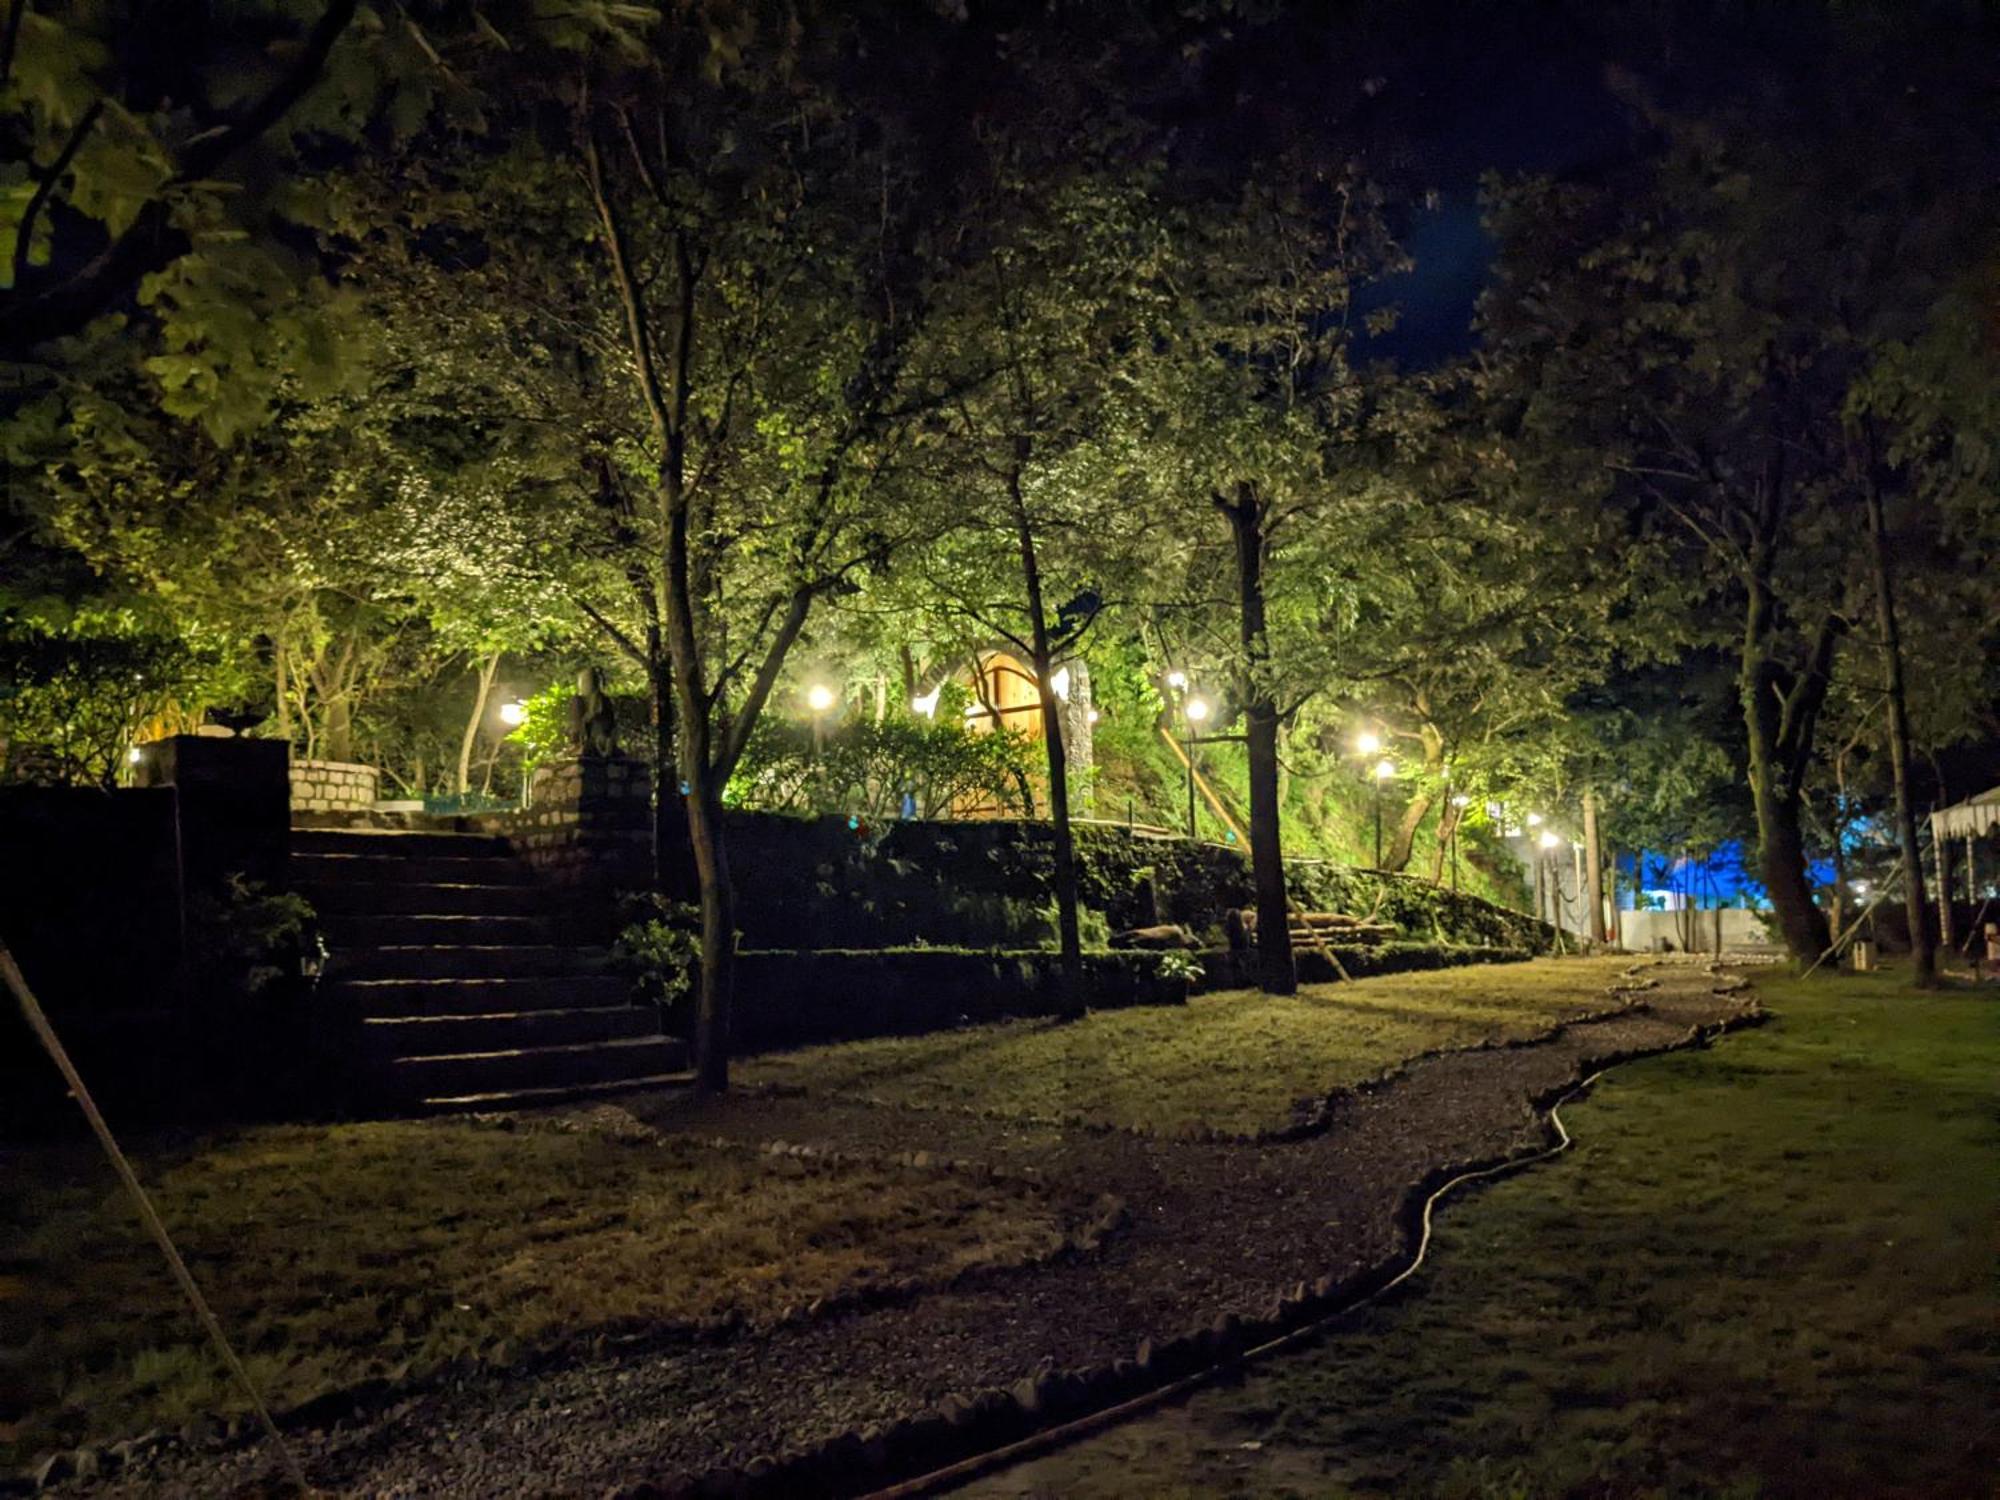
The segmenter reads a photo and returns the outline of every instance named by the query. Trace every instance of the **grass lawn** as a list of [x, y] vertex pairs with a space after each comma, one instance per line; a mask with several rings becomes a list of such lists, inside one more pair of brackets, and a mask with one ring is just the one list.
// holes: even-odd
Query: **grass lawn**
[[1244, 990], [1197, 996], [1187, 1006], [1094, 1012], [1076, 1023], [1015, 1022], [921, 1036], [838, 1044], [750, 1059], [738, 1070], [742, 1080], [925, 1107], [992, 1109], [1015, 1115], [1177, 1133], [1208, 1127], [1235, 1133], [1283, 1126], [1297, 1100], [1365, 1079], [1426, 1050], [1540, 1035], [1568, 1017], [1609, 1006], [1608, 990], [1633, 960], [1625, 958], [1565, 958], [1369, 978], [1350, 984], [1304, 986], [1297, 997], [1275, 998]]
[[1433, 1258], [1408, 1295], [1245, 1380], [973, 1488], [983, 1496], [1230, 1495], [1904, 1497], [1990, 1497], [2000, 1448], [1993, 1239], [2000, 1208], [2000, 989], [1920, 996], [1882, 975], [1757, 985], [1779, 1020], [1703, 1051], [1622, 1066], [1564, 1115], [1579, 1143], [1570, 1155], [1445, 1209]]
[[[1038, 1189], [945, 1174], [825, 1163], [689, 1144], [434, 1121], [264, 1128], [136, 1151], [141, 1173], [192, 1269], [276, 1407], [375, 1376], [433, 1368], [458, 1356], [505, 1360], [555, 1336], [736, 1313], [754, 1321], [829, 1293], [892, 1278], [943, 1278], [968, 1265], [1022, 1260], [1058, 1249], [1074, 1216]], [[0, 1409], [0, 1469], [26, 1462], [36, 1451], [242, 1408], [105, 1162], [86, 1147], [0, 1152], [0, 1341], [26, 1344], [26, 1411]]]

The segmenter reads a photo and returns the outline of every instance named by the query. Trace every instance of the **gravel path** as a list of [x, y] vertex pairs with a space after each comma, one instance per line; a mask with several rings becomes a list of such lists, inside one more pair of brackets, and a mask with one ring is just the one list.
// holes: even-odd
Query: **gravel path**
[[[1734, 1015], [1743, 1004], [1702, 966], [1662, 964], [1641, 1009], [1573, 1025], [1536, 1044], [1443, 1054], [1417, 1062], [1383, 1086], [1343, 1096], [1325, 1133], [1285, 1145], [1206, 1145], [1111, 1132], [1070, 1131], [805, 1098], [734, 1098], [723, 1104], [633, 1099], [625, 1105], [661, 1129], [862, 1152], [934, 1151], [945, 1157], [1040, 1169], [1053, 1182], [1121, 1196], [1131, 1220], [1094, 1255], [982, 1276], [908, 1303], [834, 1314], [725, 1344], [602, 1357], [527, 1376], [483, 1375], [295, 1441], [315, 1482], [334, 1493], [377, 1497], [595, 1495], [637, 1480], [659, 1481], [817, 1442], [931, 1407], [948, 1396], [1011, 1383], [1047, 1360], [1062, 1368], [1128, 1356], [1142, 1337], [1173, 1334], [1224, 1312], [1259, 1313], [1300, 1280], [1345, 1275], [1386, 1258], [1396, 1247], [1395, 1209], [1406, 1188], [1440, 1165], [1492, 1160], [1540, 1147], [1546, 1127], [1534, 1104], [1609, 1058], [1680, 1044], [1692, 1028]], [[257, 1494], [273, 1472], [273, 1456], [260, 1444], [216, 1453], [167, 1448], [88, 1488], [101, 1494]]]

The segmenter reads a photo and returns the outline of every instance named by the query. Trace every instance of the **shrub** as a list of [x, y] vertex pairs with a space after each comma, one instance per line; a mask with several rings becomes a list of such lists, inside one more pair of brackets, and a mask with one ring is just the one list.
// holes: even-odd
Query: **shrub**
[[941, 704], [935, 719], [890, 713], [878, 722], [861, 716], [825, 730], [816, 746], [811, 727], [765, 715], [760, 721], [729, 789], [728, 800], [735, 805], [777, 812], [840, 812], [877, 821], [906, 816], [940, 819], [969, 803], [1022, 807], [1035, 747], [1025, 736], [1011, 732], [971, 733]]
[[61, 625], [16, 614], [0, 614], [0, 779], [58, 785], [115, 785], [127, 750], [145, 725], [194, 691], [215, 668], [215, 658], [176, 635], [150, 630], [128, 611], [80, 612]]

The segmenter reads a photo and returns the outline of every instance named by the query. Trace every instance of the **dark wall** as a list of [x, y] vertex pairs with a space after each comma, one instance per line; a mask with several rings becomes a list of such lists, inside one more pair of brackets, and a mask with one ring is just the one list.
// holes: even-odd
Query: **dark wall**
[[161, 1003], [160, 978], [172, 971], [178, 955], [180, 922], [174, 788], [104, 790], [80, 788], [0, 788], [0, 931], [41, 1000], [52, 1010], [116, 1010]]
[[[981, 953], [914, 950], [882, 951], [744, 952], [739, 959], [733, 1033], [735, 1051], [747, 1053], [872, 1036], [931, 1032], [959, 1025], [1061, 1013], [1058, 956], [1047, 952]], [[1086, 954], [1086, 981], [1092, 1009], [1184, 1002], [1187, 983], [1159, 977], [1158, 956], [1150, 953]]]

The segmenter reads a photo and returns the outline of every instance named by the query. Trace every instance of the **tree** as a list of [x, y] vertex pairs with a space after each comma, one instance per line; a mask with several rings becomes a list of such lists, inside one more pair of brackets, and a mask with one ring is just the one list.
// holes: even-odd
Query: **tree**
[[702, 914], [702, 961], [694, 1053], [703, 1087], [726, 1087], [734, 958], [733, 892], [721, 819], [723, 791], [815, 606], [884, 562], [904, 536], [900, 519], [879, 504], [886, 477], [950, 387], [944, 361], [927, 341], [929, 290], [942, 265], [970, 250], [972, 223], [952, 199], [976, 183], [920, 164], [961, 137], [943, 120], [913, 129], [905, 111], [925, 96], [859, 43], [856, 20], [824, 15], [799, 31], [749, 13], [721, 49], [702, 31], [661, 21], [635, 53], [552, 71], [533, 60], [514, 74], [521, 97], [564, 119], [561, 131], [475, 165], [487, 195], [483, 242], [502, 261], [523, 248], [524, 231], [577, 250], [576, 270], [620, 327], [622, 374], [644, 418], [643, 437], [620, 458], [642, 480], [630, 524], [650, 549], [646, 573], [673, 674], [674, 738]]
[[1249, 766], [1249, 834], [1258, 919], [1259, 983], [1267, 993], [1295, 990], [1281, 840], [1279, 745], [1281, 727], [1325, 681], [1328, 661], [1317, 629], [1321, 606], [1309, 576], [1287, 577], [1287, 548], [1313, 555], [1312, 529], [1345, 504], [1367, 504], [1368, 477], [1344, 480], [1334, 472], [1340, 447], [1355, 444], [1365, 404], [1362, 380], [1349, 363], [1356, 286], [1400, 263], [1382, 222], [1380, 194], [1358, 174], [1318, 170], [1311, 160], [1279, 154], [1253, 171], [1223, 172], [1214, 190], [1170, 208], [1172, 299], [1147, 385], [1166, 461], [1159, 466], [1160, 508], [1192, 532], [1197, 503], [1225, 524], [1236, 639], [1227, 653]]
[[1690, 645], [1719, 640], [1706, 619], [1733, 612], [1747, 778], [1756, 815], [1761, 870], [1789, 950], [1808, 964], [1827, 946], [1828, 930], [1807, 876], [1801, 800], [1837, 658], [1855, 620], [1844, 586], [1846, 553], [1865, 538], [1865, 503], [1842, 416], [1873, 351], [1905, 333], [1967, 260], [1971, 220], [1956, 201], [1960, 183], [1979, 179], [1943, 110], [1898, 117], [1891, 128], [1864, 102], [1918, 88], [1928, 96], [1970, 87], [1928, 44], [1894, 45], [1853, 18], [1821, 18], [1796, 50], [1801, 65], [1775, 80], [1752, 112], [1724, 99], [1661, 105], [1634, 98], [1660, 142], [1653, 153], [1598, 182], [1516, 184], [1495, 202], [1504, 274], [1484, 308], [1497, 391], [1512, 383], [1519, 432], [1600, 452], [1606, 469], [1602, 497], [1628, 515], [1633, 542], [1650, 549], [1663, 615], [1677, 616]]

